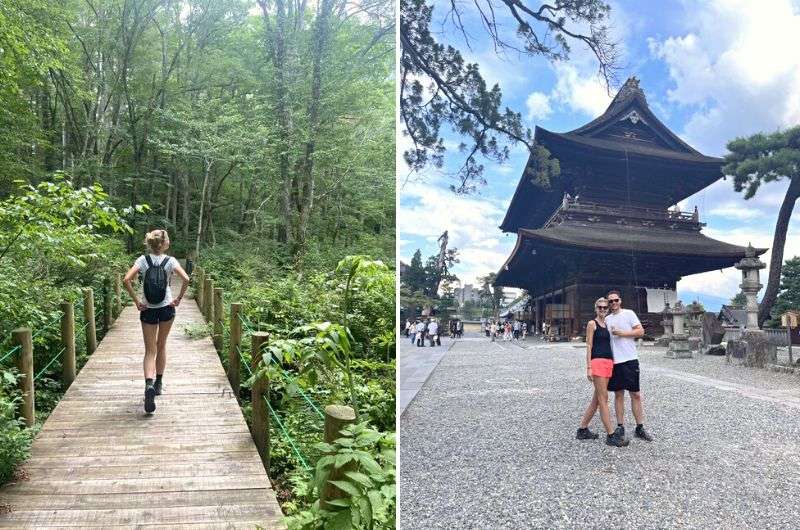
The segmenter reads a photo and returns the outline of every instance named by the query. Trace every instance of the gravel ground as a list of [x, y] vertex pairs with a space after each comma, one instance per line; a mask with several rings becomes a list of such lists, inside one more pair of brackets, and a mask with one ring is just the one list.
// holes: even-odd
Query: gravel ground
[[[579, 419], [592, 393], [584, 376], [584, 350], [569, 344], [550, 345], [539, 342], [524, 345], [468, 340], [455, 344], [403, 415], [400, 427], [400, 529], [591, 528], [797, 528], [800, 509], [797, 502], [800, 489], [800, 377], [726, 365], [723, 357], [708, 357], [692, 360], [665, 359], [664, 350], [645, 346], [641, 351], [642, 385], [647, 428], [657, 439], [652, 444], [634, 438], [626, 449], [607, 447], [602, 439], [578, 442], [574, 437]], [[632, 436], [634, 424], [629, 408], [626, 412], [626, 432]], [[598, 417], [590, 428], [603, 431]]]

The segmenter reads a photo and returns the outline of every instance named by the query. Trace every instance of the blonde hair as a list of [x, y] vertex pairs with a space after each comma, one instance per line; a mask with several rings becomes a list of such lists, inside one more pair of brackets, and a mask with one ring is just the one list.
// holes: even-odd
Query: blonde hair
[[608, 305], [608, 300], [604, 297], [599, 297], [595, 302], [595, 309], [599, 303], [604, 302]]
[[167, 231], [162, 229], [158, 229], [147, 233], [144, 242], [145, 246], [153, 253], [158, 253], [162, 251], [169, 240], [169, 237]]

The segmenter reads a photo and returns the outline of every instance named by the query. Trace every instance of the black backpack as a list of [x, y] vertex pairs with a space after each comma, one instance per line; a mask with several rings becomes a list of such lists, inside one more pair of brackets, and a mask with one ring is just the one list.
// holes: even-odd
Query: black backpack
[[165, 265], [169, 262], [170, 257], [166, 257], [161, 261], [159, 265], [154, 265], [149, 255], [144, 255], [148, 266], [144, 276], [143, 288], [145, 297], [150, 304], [157, 304], [162, 302], [166, 295], [166, 291], [168, 284], [168, 275], [165, 269]]

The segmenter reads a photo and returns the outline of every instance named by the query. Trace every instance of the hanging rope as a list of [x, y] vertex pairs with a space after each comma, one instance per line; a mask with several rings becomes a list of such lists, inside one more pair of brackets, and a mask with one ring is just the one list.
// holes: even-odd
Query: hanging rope
[[14, 353], [20, 349], [21, 349], [21, 345], [17, 345], [8, 352], [1, 358], [0, 359], [0, 364], [4, 361]]
[[39, 378], [61, 355], [65, 350], [67, 348], [63, 348], [57, 353], [56, 353], [54, 357], [50, 359], [50, 360], [34, 377], [34, 381], [39, 379]]

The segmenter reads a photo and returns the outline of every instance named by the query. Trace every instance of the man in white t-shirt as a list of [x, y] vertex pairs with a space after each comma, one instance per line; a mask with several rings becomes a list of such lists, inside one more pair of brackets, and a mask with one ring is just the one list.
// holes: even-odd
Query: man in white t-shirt
[[644, 429], [644, 415], [640, 390], [638, 354], [636, 348], [636, 338], [644, 336], [644, 330], [635, 312], [623, 308], [620, 293], [613, 289], [607, 296], [611, 312], [605, 318], [606, 325], [611, 335], [610, 339], [614, 362], [613, 372], [608, 384], [608, 391], [615, 391], [615, 410], [617, 421], [617, 432], [619, 436], [624, 438], [624, 391], [628, 391], [631, 401], [631, 407], [636, 423], [635, 436], [648, 441], [654, 440]]
[[431, 319], [428, 325], [428, 334], [431, 347], [440, 343], [438, 335], [438, 323], [435, 319]]

